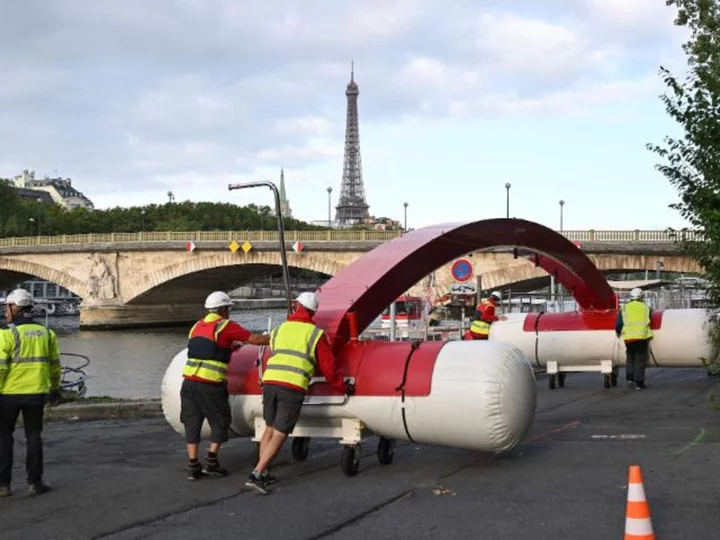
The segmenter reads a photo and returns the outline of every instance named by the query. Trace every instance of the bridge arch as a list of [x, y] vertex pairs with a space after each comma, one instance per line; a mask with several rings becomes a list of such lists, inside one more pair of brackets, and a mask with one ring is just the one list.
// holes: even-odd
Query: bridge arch
[[80, 297], [84, 297], [86, 293], [86, 288], [84, 283], [75, 277], [53, 268], [33, 262], [17, 259], [0, 257], [0, 284], [12, 286], [15, 282], [24, 280], [28, 277], [34, 277], [46, 280], [61, 286]]
[[577, 246], [560, 234], [540, 224], [518, 219], [490, 219], [461, 224], [442, 224], [416, 230], [382, 245], [351, 264], [320, 288], [320, 309], [315, 319], [334, 339], [334, 347], [337, 352], [351, 336], [351, 323], [357, 332], [361, 332], [397, 297], [431, 272], [461, 255], [493, 247], [506, 247], [522, 249], [538, 254], [535, 260], [538, 266], [555, 275], [557, 280], [570, 291], [583, 309], [609, 310], [615, 308], [615, 297], [605, 278], [588, 257]]
[[[189, 256], [187, 260], [167, 265], [136, 280], [125, 290], [125, 304], [140, 304], [173, 303], [168, 301], [168, 295], [172, 295], [175, 302], [198, 302], [204, 299], [210, 290], [232, 290], [281, 266], [280, 256], [278, 252], [257, 252], [245, 253], [214, 253], [203, 256]], [[328, 258], [305, 253], [287, 253], [288, 263], [290, 267], [312, 271], [329, 276], [337, 274], [344, 265]]]
[[[657, 260], [661, 260], [663, 264], [662, 271], [665, 272], [693, 274], [701, 274], [702, 270], [697, 262], [688, 256], [682, 255], [662, 256], [598, 254], [589, 254], [588, 257], [603, 274], [614, 273], [623, 273], [648, 270], [655, 272]], [[523, 282], [536, 281], [540, 278], [550, 277], [544, 268], [536, 266], [529, 260], [527, 263], [506, 268], [502, 268], [483, 274], [483, 288], [490, 289], [501, 287], [506, 287]]]

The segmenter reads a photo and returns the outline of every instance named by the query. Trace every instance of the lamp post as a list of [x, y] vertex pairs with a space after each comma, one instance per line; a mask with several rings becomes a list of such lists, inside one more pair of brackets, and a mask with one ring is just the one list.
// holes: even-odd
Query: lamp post
[[141, 213], [141, 232], [145, 231], [144, 230], [145, 218], [146, 210], [143, 208], [140, 213]]
[[172, 203], [174, 199], [174, 195], [172, 191], [168, 191], [167, 194], [167, 195], [169, 199], [169, 203]]
[[560, 232], [564, 231], [563, 230], [563, 209], [565, 202], [565, 201], [561, 199], [559, 202], [560, 206]]
[[331, 225], [331, 199], [332, 187], [328, 187], [327, 189], [328, 195], [328, 229], [332, 228]]
[[404, 202], [404, 232], [407, 232], [407, 212], [408, 202]]
[[505, 184], [506, 192], [506, 218], [510, 219], [509, 218], [509, 193], [511, 186], [509, 182]]
[[37, 221], [32, 217], [31, 217], [27, 220], [29, 221], [30, 231], [30, 235], [32, 235], [33, 230], [35, 221]]

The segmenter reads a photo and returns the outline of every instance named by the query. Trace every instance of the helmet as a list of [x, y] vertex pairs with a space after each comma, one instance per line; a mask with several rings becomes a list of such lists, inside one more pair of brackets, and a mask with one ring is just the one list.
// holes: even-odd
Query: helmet
[[633, 288], [630, 293], [630, 298], [633, 299], [637, 299], [642, 298], [642, 297], [644, 293], [642, 289], [638, 288]]
[[316, 294], [312, 292], [302, 292], [296, 299], [297, 302], [302, 305], [310, 311], [317, 312], [319, 305], [319, 300]]
[[494, 291], [490, 296], [496, 300], [497, 301], [501, 301], [502, 299], [501, 293], [498, 291]]
[[19, 307], [25, 307], [32, 306], [34, 303], [33, 295], [25, 289], [20, 288], [12, 291], [7, 297], [5, 303], [9, 305], [11, 304], [15, 305]]
[[225, 292], [219, 291], [215, 291], [210, 294], [207, 298], [205, 302], [205, 308], [210, 310], [217, 309], [223, 307], [233, 307], [233, 302], [229, 296]]

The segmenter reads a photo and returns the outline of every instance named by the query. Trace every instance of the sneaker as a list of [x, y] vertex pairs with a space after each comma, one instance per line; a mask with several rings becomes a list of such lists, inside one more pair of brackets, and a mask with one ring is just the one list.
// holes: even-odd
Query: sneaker
[[629, 388], [633, 388], [635, 385], [633, 381], [629, 380], [627, 382], [627, 387]]
[[199, 462], [193, 463], [188, 463], [188, 480], [196, 480], [201, 478], [203, 473], [202, 468]]
[[28, 494], [33, 496], [42, 494], [50, 490], [50, 486], [46, 485], [41, 481], [29, 485], [28, 490]]
[[246, 486], [254, 489], [263, 495], [268, 493], [267, 488], [265, 481], [260, 477], [256, 477], [252, 472], [245, 483]]
[[277, 482], [277, 478], [267, 470], [262, 473], [260, 478], [261, 478], [266, 485], [268, 485], [273, 484]]
[[207, 458], [205, 464], [202, 470], [203, 474], [221, 477], [226, 477], [229, 473], [228, 469], [221, 468], [217, 459], [218, 458], [213, 459]]
[[643, 383], [635, 383], [635, 389], [638, 390], [644, 390], [645, 388], [645, 384]]
[[0, 485], [0, 497], [8, 497], [12, 495], [11, 489], [9, 485]]

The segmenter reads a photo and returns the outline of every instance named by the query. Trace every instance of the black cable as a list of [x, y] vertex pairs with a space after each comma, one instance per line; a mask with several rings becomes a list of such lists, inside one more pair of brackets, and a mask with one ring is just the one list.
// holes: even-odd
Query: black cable
[[423, 340], [413, 340], [411, 344], [411, 348], [405, 362], [403, 377], [400, 385], [394, 389], [397, 391], [401, 391], [401, 404], [402, 418], [405, 431], [409, 441], [414, 443], [415, 442], [409, 432], [404, 404], [405, 404], [405, 388], [408, 373], [409, 363], [415, 350], [419, 347]]

